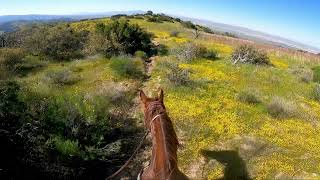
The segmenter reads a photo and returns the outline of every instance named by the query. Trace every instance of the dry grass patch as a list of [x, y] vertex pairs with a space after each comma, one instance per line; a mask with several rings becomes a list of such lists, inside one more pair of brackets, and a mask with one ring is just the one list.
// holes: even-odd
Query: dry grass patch
[[247, 91], [242, 91], [237, 95], [237, 99], [241, 102], [251, 104], [256, 104], [261, 102], [259, 98], [257, 96], [256, 92], [251, 92], [253, 91], [245, 90]]
[[307, 83], [313, 81], [313, 71], [310, 69], [303, 67], [296, 67], [298, 68], [294, 68], [292, 71], [292, 73], [296, 75], [300, 81], [301, 80], [302, 82], [306, 82]]
[[267, 109], [269, 113], [272, 117], [281, 119], [288, 118], [292, 118], [297, 116], [298, 115], [299, 115], [297, 106], [294, 102], [288, 101], [281, 97], [274, 97], [269, 104], [268, 103]]

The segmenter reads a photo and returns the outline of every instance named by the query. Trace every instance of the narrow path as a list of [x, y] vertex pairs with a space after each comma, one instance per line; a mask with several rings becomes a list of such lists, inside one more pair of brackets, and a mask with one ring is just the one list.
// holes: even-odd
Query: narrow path
[[[144, 144], [142, 148], [133, 160], [125, 170], [119, 175], [119, 179], [124, 180], [135, 179], [141, 170], [143, 168], [149, 165], [149, 158], [151, 155], [151, 143], [150, 137], [148, 137]], [[143, 117], [144, 119], [143, 114], [141, 108], [139, 95], [137, 92], [137, 95], [134, 99], [134, 104], [130, 110], [131, 114], [132, 112], [131, 117], [138, 120], [137, 124], [143, 128], [144, 128]], [[156, 58], [156, 56], [152, 57], [151, 57], [146, 61], [145, 62], [145, 70], [146, 74], [148, 77], [142, 84], [140, 88], [140, 89], [144, 89], [146, 88], [151, 77], [152, 71], [154, 66], [154, 62]], [[141, 137], [143, 136], [141, 133]]]
[[146, 72], [148, 76], [150, 76], [152, 72], [154, 66], [155, 58], [156, 60], [157, 56], [152, 56], [154, 57], [150, 57], [146, 62], [145, 60], [146, 65], [145, 63], [146, 68]]

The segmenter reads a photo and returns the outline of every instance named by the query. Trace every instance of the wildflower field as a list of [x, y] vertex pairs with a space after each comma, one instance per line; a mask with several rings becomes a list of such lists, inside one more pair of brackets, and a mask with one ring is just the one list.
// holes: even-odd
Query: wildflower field
[[[244, 64], [240, 65], [231, 64], [230, 56], [234, 48], [245, 41], [213, 35], [204, 34], [199, 38], [195, 39], [190, 31], [171, 23], [156, 24], [139, 21], [138, 23], [156, 35], [156, 41], [164, 44], [171, 48], [179, 46], [179, 42], [167, 35], [172, 31], [180, 31], [179, 39], [202, 44], [208, 48], [216, 50], [219, 54], [219, 58], [215, 60], [201, 59], [196, 59], [188, 63], [180, 62], [172, 55], [157, 58], [150, 79], [146, 84], [146, 89], [152, 92], [158, 87], [164, 88], [166, 105], [170, 116], [173, 120], [182, 146], [179, 152], [179, 164], [185, 173], [195, 179], [218, 179], [224, 177], [227, 173], [235, 176], [245, 174], [254, 179], [289, 179], [294, 178], [301, 179], [320, 179], [320, 131], [319, 127], [320, 113], [320, 102], [312, 98], [312, 90], [317, 83], [313, 81], [307, 82], [301, 81], [301, 73], [294, 73], [296, 68], [311, 69], [319, 65], [319, 58], [313, 58], [308, 59], [307, 55], [291, 52], [274, 47], [261, 47], [266, 49], [271, 60], [272, 66], [261, 66]], [[274, 97], [280, 97], [295, 104], [295, 116], [280, 118], [272, 117], [268, 112], [268, 106]], [[190, 71], [191, 83], [185, 86], [176, 86], [169, 82], [166, 76], [167, 70], [165, 64], [174, 62], [179, 63], [179, 67]], [[252, 92], [259, 99], [259, 103], [251, 104], [239, 101], [237, 97], [243, 91]], [[235, 152], [240, 157], [229, 160], [221, 154], [222, 159], [203, 155], [202, 151], [210, 151], [217, 154], [221, 152]], [[243, 167], [237, 166], [238, 161], [242, 161]], [[257, 43], [257, 47], [263, 46]]]
[[[314, 98], [314, 89], [317, 85], [315, 68], [320, 66], [320, 58], [310, 54], [268, 45], [258, 44], [244, 40], [201, 32], [199, 37], [195, 37], [193, 31], [184, 27], [178, 22], [149, 22], [145, 19], [128, 18], [130, 23], [138, 25], [152, 34], [154, 43], [166, 46], [168, 53], [156, 56], [152, 63], [150, 77], [138, 79], [118, 76], [110, 66], [110, 60], [104, 57], [96, 56], [69, 62], [48, 62], [47, 66], [26, 76], [17, 78], [19, 83], [27, 85], [28, 91], [39, 94], [45, 97], [49, 96], [64, 99], [69, 97], [88, 121], [94, 121], [98, 116], [96, 112], [103, 103], [103, 93], [122, 91], [126, 92], [130, 100], [136, 99], [138, 89], [143, 89], [150, 95], [156, 93], [159, 87], [163, 88], [165, 95], [165, 104], [168, 112], [173, 122], [181, 145], [178, 152], [179, 166], [183, 172], [193, 179], [217, 179], [225, 177], [244, 177], [254, 179], [320, 179], [320, 101]], [[250, 64], [232, 64], [231, 55], [234, 49], [241, 44], [250, 44], [267, 52], [271, 62], [271, 66], [262, 66]], [[190, 61], [181, 61], [174, 54], [174, 50], [186, 43], [193, 43], [202, 45], [218, 54], [215, 59], [202, 58], [196, 58]], [[178, 85], [171, 82], [168, 77], [169, 72], [168, 65], [175, 63], [179, 69], [189, 71], [188, 84]], [[130, 110], [128, 121], [133, 121], [139, 128], [143, 127], [143, 116], [138, 107], [131, 108], [125, 107], [110, 101], [113, 105], [111, 111], [118, 112]], [[71, 27], [77, 30], [87, 30], [92, 31], [96, 23], [107, 23], [111, 20], [108, 18], [71, 23]], [[58, 79], [60, 85], [55, 85], [55, 78], [63, 73], [63, 79]], [[179, 32], [178, 36], [171, 36], [173, 31]], [[61, 85], [61, 81], [68, 86]]]

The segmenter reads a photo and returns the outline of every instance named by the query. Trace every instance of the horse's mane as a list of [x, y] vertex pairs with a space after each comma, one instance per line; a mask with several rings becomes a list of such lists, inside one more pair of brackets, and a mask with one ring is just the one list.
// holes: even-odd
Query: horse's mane
[[171, 120], [167, 114], [165, 108], [163, 104], [159, 104], [155, 105], [151, 112], [147, 113], [149, 114], [149, 120], [156, 116], [156, 115], [161, 114], [158, 120], [155, 121], [159, 121], [160, 127], [156, 127], [156, 128], [160, 128], [162, 136], [161, 138], [164, 142], [164, 153], [168, 161], [166, 162], [168, 162], [167, 166], [168, 170], [171, 170], [177, 166], [177, 152], [178, 146], [179, 144], [178, 139], [176, 134]]
[[163, 133], [162, 133], [165, 143], [165, 148], [166, 152], [165, 152], [167, 157], [169, 161], [169, 165], [168, 163], [169, 169], [170, 169], [174, 168], [177, 164], [177, 149], [179, 144], [176, 133], [175, 133], [173, 125], [170, 118], [169, 118], [167, 114], [162, 115], [164, 116], [160, 116], [160, 122]]

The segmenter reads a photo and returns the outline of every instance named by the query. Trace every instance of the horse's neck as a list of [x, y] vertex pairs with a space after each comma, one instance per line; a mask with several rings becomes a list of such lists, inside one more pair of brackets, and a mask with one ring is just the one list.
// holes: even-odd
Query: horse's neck
[[150, 167], [155, 173], [164, 174], [170, 173], [171, 171], [177, 167], [177, 147], [178, 143], [176, 137], [171, 121], [165, 116], [155, 120], [153, 123], [151, 130], [152, 138], [152, 157]]

